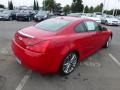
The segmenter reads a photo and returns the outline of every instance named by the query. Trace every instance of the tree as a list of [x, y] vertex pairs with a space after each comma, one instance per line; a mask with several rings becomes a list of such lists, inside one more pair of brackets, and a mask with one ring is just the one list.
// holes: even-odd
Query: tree
[[85, 6], [84, 11], [86, 13], [90, 12], [89, 11], [89, 7], [87, 6]]
[[73, 11], [74, 13], [77, 12], [83, 12], [83, 9], [84, 7], [82, 3], [82, 0], [73, 0], [73, 2], [71, 6], [72, 13]]
[[43, 3], [43, 9], [46, 10], [50, 11], [50, 12], [54, 11], [55, 7], [55, 1], [53, 0], [44, 0]]
[[36, 3], [36, 10], [39, 10], [39, 4], [37, 0]]
[[103, 3], [101, 3], [100, 6], [100, 12], [102, 12], [103, 7]]
[[54, 11], [57, 12], [61, 12], [62, 8], [60, 3], [55, 3], [55, 6]]
[[5, 6], [1, 4], [0, 3], [0, 8], [5, 8]]
[[8, 1], [8, 8], [9, 10], [13, 10], [13, 5], [12, 1]]
[[67, 6], [63, 7], [63, 11], [65, 14], [66, 16], [70, 11], [70, 6], [69, 5], [65, 5]]
[[120, 15], [120, 9], [115, 10], [117, 11], [116, 14], [116, 15]]
[[34, 0], [33, 10], [37, 10], [36, 0]]
[[89, 10], [89, 13], [93, 13], [94, 12], [94, 8], [91, 6]]
[[101, 3], [101, 4], [95, 7], [94, 11], [97, 12], [102, 12], [103, 7], [103, 3]]

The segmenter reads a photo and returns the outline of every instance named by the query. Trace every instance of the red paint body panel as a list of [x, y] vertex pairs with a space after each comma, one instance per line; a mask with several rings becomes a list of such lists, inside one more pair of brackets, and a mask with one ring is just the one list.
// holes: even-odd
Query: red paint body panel
[[[88, 20], [86, 19], [81, 19], [70, 17], [63, 17], [64, 19], [71, 20], [72, 22], [72, 23], [59, 30], [55, 32], [52, 32], [38, 29], [34, 27], [30, 27], [20, 30], [20, 32], [27, 34], [27, 36], [21, 35], [17, 32], [14, 37], [12, 43], [12, 49], [16, 57], [21, 61], [23, 65], [34, 70], [40, 71], [42, 73], [54, 73], [59, 71], [59, 68], [64, 58], [67, 53], [73, 50], [77, 51], [80, 56], [79, 60], [81, 60], [100, 49], [106, 42], [108, 38], [112, 33], [110, 30], [106, 31], [85, 32], [80, 33], [76, 33], [74, 29], [76, 25], [83, 21]], [[36, 50], [40, 50], [39, 52], [31, 51], [32, 50], [28, 48], [34, 46], [41, 48], [39, 49], [36, 48]], [[34, 36], [34, 38], [32, 38], [31, 36]], [[48, 41], [50, 42], [45, 42]], [[60, 18], [59, 16], [58, 18]], [[29, 38], [27, 37], [31, 37]]]

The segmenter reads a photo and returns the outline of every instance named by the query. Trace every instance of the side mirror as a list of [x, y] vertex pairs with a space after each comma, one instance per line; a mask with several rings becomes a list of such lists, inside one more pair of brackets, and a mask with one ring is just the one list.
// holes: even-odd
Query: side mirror
[[106, 27], [102, 27], [101, 31], [105, 31], [108, 30]]
[[100, 25], [99, 26], [99, 30], [102, 31], [107, 31], [108, 29], [107, 28]]

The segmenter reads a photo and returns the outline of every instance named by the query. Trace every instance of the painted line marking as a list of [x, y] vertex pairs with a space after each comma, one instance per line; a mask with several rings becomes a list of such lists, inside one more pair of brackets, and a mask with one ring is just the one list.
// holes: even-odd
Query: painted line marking
[[22, 90], [22, 89], [26, 83], [27, 81], [30, 77], [32, 73], [32, 70], [28, 70], [26, 74], [18, 85], [16, 89], [14, 90]]
[[111, 53], [107, 54], [111, 57], [114, 62], [116, 62], [117, 65], [120, 66], [120, 63]]

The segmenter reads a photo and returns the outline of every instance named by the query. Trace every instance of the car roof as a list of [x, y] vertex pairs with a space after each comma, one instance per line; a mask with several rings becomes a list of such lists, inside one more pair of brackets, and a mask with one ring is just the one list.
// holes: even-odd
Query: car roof
[[64, 16], [57, 16], [59, 17], [55, 17], [59, 19], [69, 20], [74, 22], [77, 21], [90, 20], [92, 19], [89, 19], [80, 17], [76, 17]]

